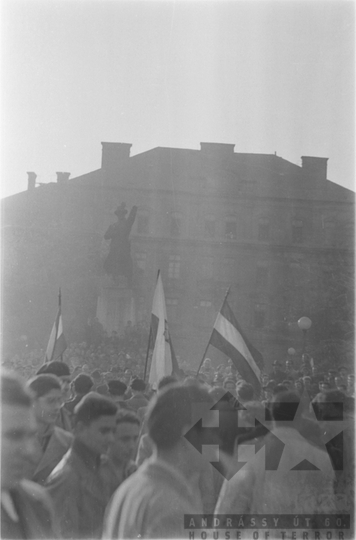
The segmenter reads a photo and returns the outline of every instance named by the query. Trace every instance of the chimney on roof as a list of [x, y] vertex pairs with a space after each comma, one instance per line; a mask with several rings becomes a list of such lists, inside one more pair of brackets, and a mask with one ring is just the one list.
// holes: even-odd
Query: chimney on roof
[[327, 179], [327, 164], [328, 158], [324, 158], [307, 156], [301, 156], [302, 164], [302, 171], [304, 175], [312, 178], [324, 181]]
[[69, 180], [70, 174], [72, 173], [68, 172], [56, 172], [57, 178], [57, 183], [61, 183]]
[[233, 155], [234, 153], [234, 149], [235, 145], [233, 144], [217, 143], [205, 143], [201, 142], [200, 145], [200, 151], [206, 155], [213, 156], [211, 155], [218, 156], [226, 156]]
[[132, 144], [128, 143], [118, 143], [102, 142], [102, 159], [101, 168], [107, 171], [114, 172], [118, 170], [122, 165], [125, 162], [130, 158], [130, 151]]
[[27, 172], [28, 178], [28, 190], [32, 190], [35, 189], [36, 183], [37, 174], [34, 172]]

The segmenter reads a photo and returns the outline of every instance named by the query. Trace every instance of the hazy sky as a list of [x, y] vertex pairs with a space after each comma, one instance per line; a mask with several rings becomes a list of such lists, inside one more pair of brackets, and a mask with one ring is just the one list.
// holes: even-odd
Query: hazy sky
[[274, 153], [299, 165], [301, 155], [328, 157], [328, 179], [354, 190], [355, 121], [354, 2], [341, 0], [257, 1], [167, 1], [13, 0], [2, 0], [2, 131], [2, 197], [27, 189], [27, 171], [36, 171], [40, 182], [56, 181], [55, 171], [69, 171], [73, 177], [101, 167], [101, 141], [132, 142], [132, 155], [157, 146], [165, 146], [198, 149], [200, 142], [235, 143], [235, 152]]

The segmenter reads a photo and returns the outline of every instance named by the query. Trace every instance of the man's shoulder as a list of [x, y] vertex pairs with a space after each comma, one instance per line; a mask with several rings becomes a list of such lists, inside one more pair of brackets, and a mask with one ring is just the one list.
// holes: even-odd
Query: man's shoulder
[[54, 426], [54, 435], [58, 441], [68, 447], [70, 446], [73, 440], [73, 435], [69, 432], [58, 426]]
[[73, 486], [77, 485], [78, 481], [78, 473], [77, 468], [75, 465], [75, 460], [71, 448], [63, 457], [62, 459], [53, 470], [49, 476], [46, 483], [46, 487], [51, 488], [58, 487], [64, 484], [68, 484], [68, 486]]

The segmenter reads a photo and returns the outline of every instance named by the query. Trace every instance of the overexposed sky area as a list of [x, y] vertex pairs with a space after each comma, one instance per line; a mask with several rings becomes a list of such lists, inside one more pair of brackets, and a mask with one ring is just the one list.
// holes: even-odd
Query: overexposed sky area
[[235, 152], [274, 153], [299, 165], [301, 155], [328, 157], [328, 179], [354, 190], [355, 140], [355, 72], [354, 45], [355, 3], [351, 0], [212, 1], [30, 0], [3, 0], [1, 6], [2, 105], [1, 146], [2, 197], [27, 189], [27, 171], [36, 171], [39, 182], [56, 181], [55, 171], [69, 171], [72, 177], [99, 168], [101, 161], [101, 141], [132, 143], [131, 155], [159, 146], [198, 149], [200, 142], [235, 143]]

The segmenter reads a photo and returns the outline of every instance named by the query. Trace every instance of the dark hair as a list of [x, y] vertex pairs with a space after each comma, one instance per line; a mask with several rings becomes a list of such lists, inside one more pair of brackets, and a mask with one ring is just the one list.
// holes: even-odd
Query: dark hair
[[1, 375], [1, 401], [2, 405], [11, 405], [16, 406], [31, 407], [33, 401], [32, 396], [30, 392], [25, 386], [22, 380], [17, 377], [17, 376], [10, 373], [3, 372]]
[[171, 449], [176, 445], [182, 436], [185, 426], [191, 425], [194, 411], [194, 405], [207, 403], [211, 406], [213, 402], [206, 389], [196, 386], [183, 386], [177, 384], [176, 386], [168, 387], [157, 393], [155, 397], [148, 407], [147, 416], [147, 422], [148, 432], [150, 437], [156, 445], [158, 449]]
[[85, 395], [86, 394], [90, 391], [94, 384], [94, 383], [91, 377], [83, 373], [81, 373], [77, 375], [78, 376], [74, 379], [73, 384], [74, 390], [79, 394]]
[[248, 383], [244, 383], [242, 384], [237, 386], [237, 397], [245, 401], [249, 401], [253, 400], [254, 394], [254, 390], [252, 385]]
[[288, 391], [279, 392], [274, 396], [270, 405], [270, 409], [273, 419], [277, 421], [293, 421], [295, 417], [300, 401], [299, 397], [296, 393]]
[[127, 389], [127, 385], [123, 382], [119, 380], [113, 379], [115, 380], [111, 380], [107, 383], [108, 389], [110, 394], [116, 396], [120, 396], [124, 395]]
[[132, 411], [124, 409], [119, 409], [116, 416], [116, 424], [129, 423], [136, 424], [140, 427], [140, 420], [138, 416]]
[[168, 375], [163, 377], [158, 381], [157, 388], [159, 391], [162, 387], [163, 388], [168, 385], [175, 384], [178, 382], [176, 378], [172, 375]]
[[61, 390], [61, 386], [60, 381], [57, 376], [52, 374], [48, 374], [44, 373], [36, 376], [31, 379], [27, 382], [27, 387], [34, 393], [36, 398], [39, 398], [47, 394], [52, 390]]
[[233, 379], [228, 377], [224, 379], [223, 384], [224, 389], [227, 383], [231, 383], [235, 385], [236, 385], [236, 381]]
[[111, 399], [99, 394], [95, 392], [88, 392], [76, 406], [74, 409], [75, 419], [75, 423], [80, 421], [88, 425], [102, 416], [114, 416], [117, 412], [117, 407]]
[[277, 384], [273, 389], [272, 391], [274, 396], [282, 392], [288, 392], [289, 389], [285, 386], [281, 384]]
[[130, 385], [132, 390], [137, 391], [143, 392], [146, 388], [146, 384], [145, 383], [142, 379], [137, 378], [132, 381], [131, 385]]
[[45, 374], [52, 374], [58, 376], [56, 377], [66, 376], [70, 376], [70, 371], [69, 367], [66, 363], [59, 361], [51, 361], [53, 362], [46, 363], [37, 371], [36, 375], [47, 373]]

